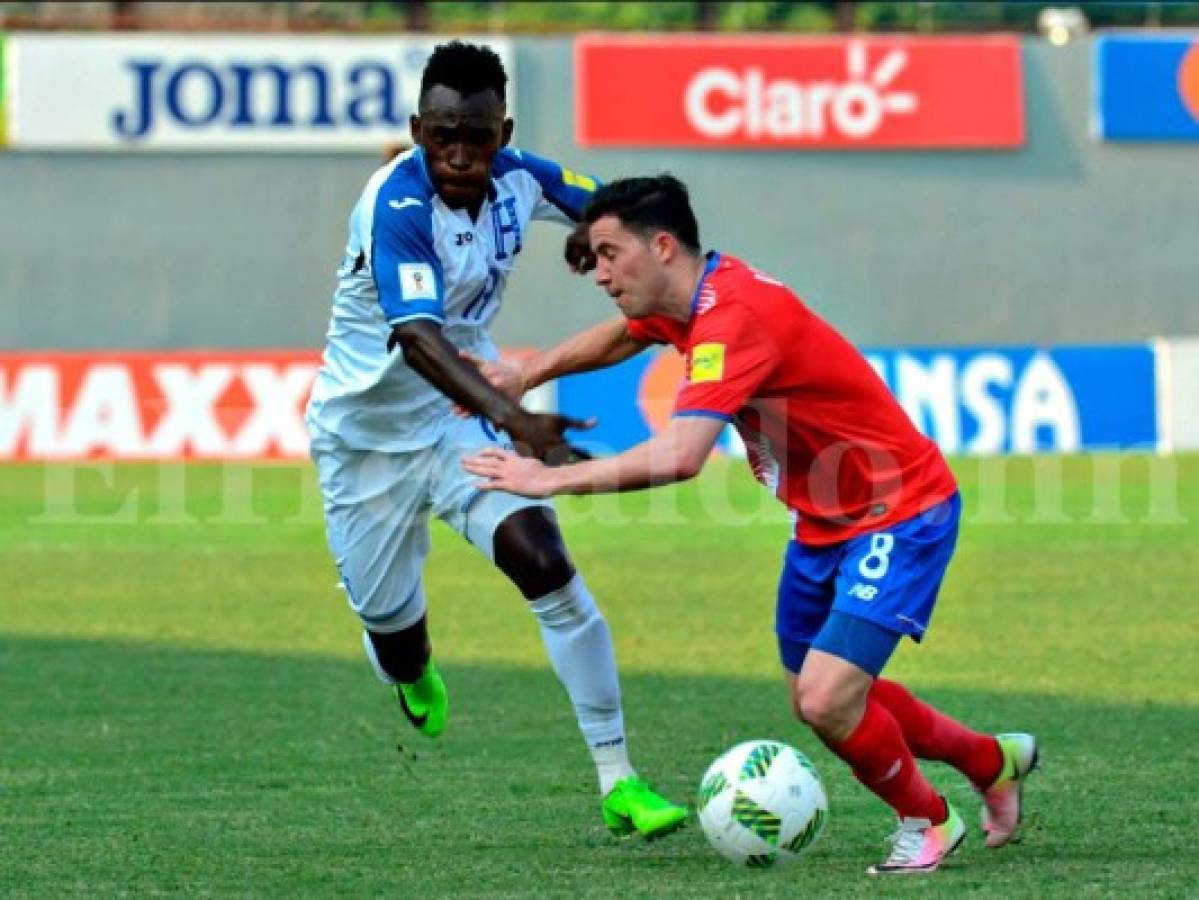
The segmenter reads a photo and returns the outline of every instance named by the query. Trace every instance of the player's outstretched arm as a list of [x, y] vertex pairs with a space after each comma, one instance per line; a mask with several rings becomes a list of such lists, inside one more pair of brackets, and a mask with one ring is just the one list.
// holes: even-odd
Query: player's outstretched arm
[[704, 417], [673, 418], [667, 430], [619, 455], [556, 468], [547, 467], [535, 460], [523, 458], [499, 448], [488, 448], [464, 460], [462, 464], [465, 470], [484, 479], [479, 487], [489, 490], [500, 490], [532, 497], [546, 497], [562, 494], [608, 493], [637, 490], [686, 480], [699, 474], [725, 424], [723, 420]]
[[569, 449], [563, 434], [566, 429], [586, 429], [593, 424], [558, 415], [528, 413], [515, 401], [494, 387], [473, 364], [461, 358], [459, 350], [446, 339], [437, 324], [427, 319], [415, 319], [395, 325], [389, 340], [389, 350], [399, 345], [408, 364], [444, 394], [461, 406], [484, 417], [507, 432], [521, 449], [540, 459], [561, 455]]
[[[506, 396], [518, 402], [527, 391], [561, 376], [612, 366], [627, 359], [649, 346], [632, 337], [624, 327], [624, 318], [620, 317], [605, 322], [572, 336], [549, 350], [534, 355], [519, 362], [500, 360], [486, 360], [465, 351], [459, 353], [460, 357], [473, 364], [492, 385]], [[460, 406], [458, 414], [464, 414]]]
[[624, 316], [618, 316], [573, 335], [551, 348], [524, 361], [521, 366], [521, 373], [526, 391], [561, 376], [609, 367], [628, 359], [645, 349], [648, 345], [629, 334]]

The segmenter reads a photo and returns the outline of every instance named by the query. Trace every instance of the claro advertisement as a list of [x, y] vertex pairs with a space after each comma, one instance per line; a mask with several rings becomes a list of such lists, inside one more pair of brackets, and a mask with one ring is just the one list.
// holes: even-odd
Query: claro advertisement
[[576, 139], [582, 146], [839, 149], [1016, 148], [1025, 139], [1023, 80], [1019, 40], [1013, 36], [926, 38], [884, 37], [697, 37], [592, 35], [580, 38], [575, 45]]

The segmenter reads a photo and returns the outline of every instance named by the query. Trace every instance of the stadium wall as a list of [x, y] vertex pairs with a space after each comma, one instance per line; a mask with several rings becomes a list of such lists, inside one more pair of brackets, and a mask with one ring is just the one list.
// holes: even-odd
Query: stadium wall
[[[1058, 48], [1036, 39], [1022, 40], [1026, 141], [1018, 150], [880, 152], [578, 149], [574, 139], [573, 48], [571, 38], [514, 39], [517, 143], [607, 177], [670, 169], [692, 184], [707, 244], [741, 255], [784, 279], [858, 344], [885, 346], [1049, 345], [1146, 341], [1156, 335], [1199, 333], [1199, 255], [1193, 252], [1193, 215], [1199, 204], [1193, 145], [1099, 144], [1090, 134], [1093, 48], [1089, 39]], [[314, 348], [320, 345], [349, 208], [379, 157], [372, 152], [99, 153], [0, 152], [0, 349], [196, 348]], [[512, 284], [496, 336], [508, 345], [542, 345], [612, 312], [602, 293], [563, 272], [553, 226], [542, 226]]]

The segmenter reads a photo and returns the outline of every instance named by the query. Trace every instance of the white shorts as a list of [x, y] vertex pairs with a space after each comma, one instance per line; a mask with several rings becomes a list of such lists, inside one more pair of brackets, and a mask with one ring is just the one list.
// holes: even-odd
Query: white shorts
[[531, 507], [552, 507], [548, 501], [477, 489], [478, 477], [462, 471], [460, 460], [485, 446], [508, 445], [505, 434], [498, 434], [481, 418], [456, 420], [435, 445], [403, 454], [355, 450], [326, 435], [315, 435], [311, 447], [323, 496], [328, 542], [352, 608], [369, 630], [387, 634], [410, 627], [425, 614], [426, 604], [421, 572], [430, 547], [428, 524], [430, 513], [440, 518], [494, 562], [493, 535], [499, 524], [516, 511]]

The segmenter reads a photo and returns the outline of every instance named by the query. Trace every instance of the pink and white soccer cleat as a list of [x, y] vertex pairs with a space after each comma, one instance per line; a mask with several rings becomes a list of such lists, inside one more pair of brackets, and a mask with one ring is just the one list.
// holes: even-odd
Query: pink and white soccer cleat
[[1025, 779], [1037, 766], [1039, 756], [1035, 737], [1024, 732], [996, 735], [1003, 757], [1003, 765], [999, 775], [990, 787], [981, 792], [984, 805], [981, 812], [982, 826], [985, 833], [985, 845], [990, 848], [997, 848], [1011, 841], [1016, 832], [1022, 817], [1022, 793]]
[[892, 850], [886, 862], [871, 867], [866, 871], [872, 875], [917, 874], [934, 872], [948, 856], [956, 850], [964, 840], [966, 833], [965, 824], [952, 805], [946, 803], [948, 816], [945, 822], [935, 826], [927, 819], [910, 818], [900, 820], [900, 828], [891, 836]]

